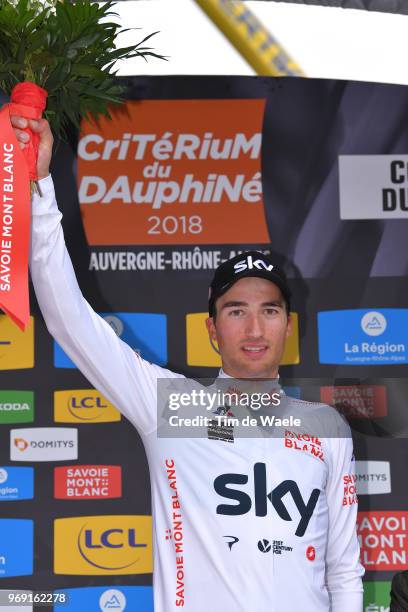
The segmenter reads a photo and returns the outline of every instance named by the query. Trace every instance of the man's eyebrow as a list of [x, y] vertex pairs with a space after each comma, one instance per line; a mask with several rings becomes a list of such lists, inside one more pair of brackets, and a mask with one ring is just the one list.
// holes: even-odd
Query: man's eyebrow
[[237, 307], [244, 306], [248, 306], [248, 303], [243, 301], [231, 301], [227, 302], [222, 305], [222, 309], [230, 307]]
[[271, 301], [265, 302], [260, 305], [264, 306], [274, 306], [283, 307], [283, 301], [279, 300], [274, 300], [276, 301]]
[[[229, 301], [222, 305], [222, 309], [232, 307], [237, 307], [248, 306], [248, 303], [243, 301]], [[272, 306], [279, 307], [283, 307], [283, 302], [280, 300], [276, 300], [274, 301], [270, 301], [264, 302], [260, 305], [263, 307]]]

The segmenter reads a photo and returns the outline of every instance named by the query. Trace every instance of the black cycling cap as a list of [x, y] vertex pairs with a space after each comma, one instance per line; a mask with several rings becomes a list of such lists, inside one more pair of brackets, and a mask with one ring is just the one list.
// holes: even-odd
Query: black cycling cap
[[232, 258], [221, 264], [215, 271], [214, 276], [209, 289], [209, 315], [214, 316], [214, 308], [216, 300], [220, 297], [236, 282], [242, 278], [247, 277], [257, 277], [264, 278], [272, 282], [279, 287], [286, 302], [288, 313], [290, 310], [290, 304], [291, 294], [285, 273], [278, 265], [273, 257], [257, 251], [247, 251]]

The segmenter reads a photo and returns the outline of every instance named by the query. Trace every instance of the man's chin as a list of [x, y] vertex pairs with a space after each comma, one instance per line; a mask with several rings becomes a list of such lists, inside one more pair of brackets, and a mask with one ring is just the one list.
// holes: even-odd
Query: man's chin
[[277, 366], [271, 364], [259, 362], [257, 363], [250, 361], [249, 363], [247, 362], [240, 364], [239, 370], [241, 373], [240, 378], [275, 378], [277, 375]]

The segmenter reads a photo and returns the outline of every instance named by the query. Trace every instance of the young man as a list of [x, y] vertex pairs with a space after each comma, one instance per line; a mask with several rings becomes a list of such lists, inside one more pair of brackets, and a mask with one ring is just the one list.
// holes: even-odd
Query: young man
[[[41, 134], [38, 168], [42, 197], [34, 195], [32, 205], [31, 273], [38, 301], [48, 329], [90, 382], [114, 404], [136, 427], [143, 439], [149, 464], [152, 487], [154, 566], [154, 603], [156, 612], [168, 612], [182, 607], [193, 612], [274, 612], [303, 610], [307, 612], [360, 612], [362, 608], [362, 574], [356, 530], [356, 504], [344, 504], [345, 487], [354, 474], [351, 437], [314, 438], [314, 451], [299, 452], [297, 445], [285, 444], [284, 436], [232, 437], [220, 435], [179, 438], [161, 438], [157, 436], [156, 379], [184, 379], [180, 375], [144, 361], [131, 348], [118, 338], [112, 328], [93, 311], [80, 292], [65, 244], [49, 168], [52, 148], [52, 136], [47, 121], [30, 122], [30, 127]], [[291, 324], [289, 313], [290, 294], [285, 276], [270, 258], [250, 251], [218, 267], [210, 288], [208, 330], [211, 340], [218, 343], [223, 365], [218, 380], [232, 379], [268, 380], [276, 390], [279, 365]], [[341, 421], [332, 408], [286, 398], [286, 407], [300, 414], [314, 414], [315, 409]], [[21, 147], [24, 142], [21, 119], [12, 119]]]

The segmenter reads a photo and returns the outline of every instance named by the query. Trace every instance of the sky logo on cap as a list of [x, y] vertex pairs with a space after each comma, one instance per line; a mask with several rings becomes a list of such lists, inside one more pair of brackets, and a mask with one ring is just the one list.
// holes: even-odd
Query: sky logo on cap
[[112, 516], [88, 516], [60, 519], [54, 521], [54, 574], [83, 575], [122, 575], [151, 573], [153, 568], [152, 551], [152, 516], [114, 515]]
[[117, 409], [99, 392], [93, 389], [87, 389], [85, 390], [67, 390], [54, 392], [54, 419], [56, 422], [71, 423], [97, 423], [116, 422], [121, 420], [121, 415]]
[[268, 264], [261, 258], [254, 260], [252, 255], [248, 255], [246, 258], [238, 262], [234, 266], [234, 270], [236, 274], [243, 272], [246, 270], [253, 270], [251, 269], [261, 270], [272, 271], [274, 267], [272, 264]]
[[25, 331], [21, 331], [7, 315], [0, 315], [0, 370], [23, 369], [34, 367], [34, 318], [30, 316], [30, 321]]
[[[149, 313], [119, 313], [101, 313], [100, 315], [114, 330], [117, 335], [127, 344], [140, 353], [141, 357], [151, 362], [161, 366], [167, 364], [167, 316], [163, 314]], [[58, 343], [54, 341], [54, 366], [58, 368], [75, 368], [76, 366], [63, 350]]]
[[362, 309], [318, 312], [319, 359], [320, 363], [333, 364], [343, 364], [352, 366], [361, 365], [395, 365], [408, 363], [408, 309], [382, 309], [370, 310]]
[[0, 424], [9, 424], [33, 422], [34, 418], [34, 393], [31, 391], [0, 391]]
[[16, 576], [31, 575], [33, 572], [33, 542], [34, 532], [32, 520], [22, 519], [0, 519], [0, 578]]
[[34, 495], [34, 469], [31, 467], [14, 467], [2, 466], [0, 469], [0, 501], [11, 501], [28, 499], [32, 499]]
[[81, 588], [59, 589], [58, 592], [67, 594], [68, 604], [54, 604], [54, 609], [69, 612], [83, 612], [83, 610], [90, 610], [103, 612], [113, 610], [116, 612], [130, 611], [153, 612], [153, 595], [151, 586], [100, 586], [96, 587], [87, 587]]
[[[186, 317], [187, 360], [187, 365], [201, 367], [221, 367], [221, 358], [210, 342], [205, 324], [205, 321], [208, 317], [208, 313], [188, 313]], [[284, 365], [298, 364], [300, 362], [299, 341], [299, 332], [298, 317], [297, 313], [291, 312], [292, 326], [292, 334], [286, 339], [285, 349], [281, 364]]]

